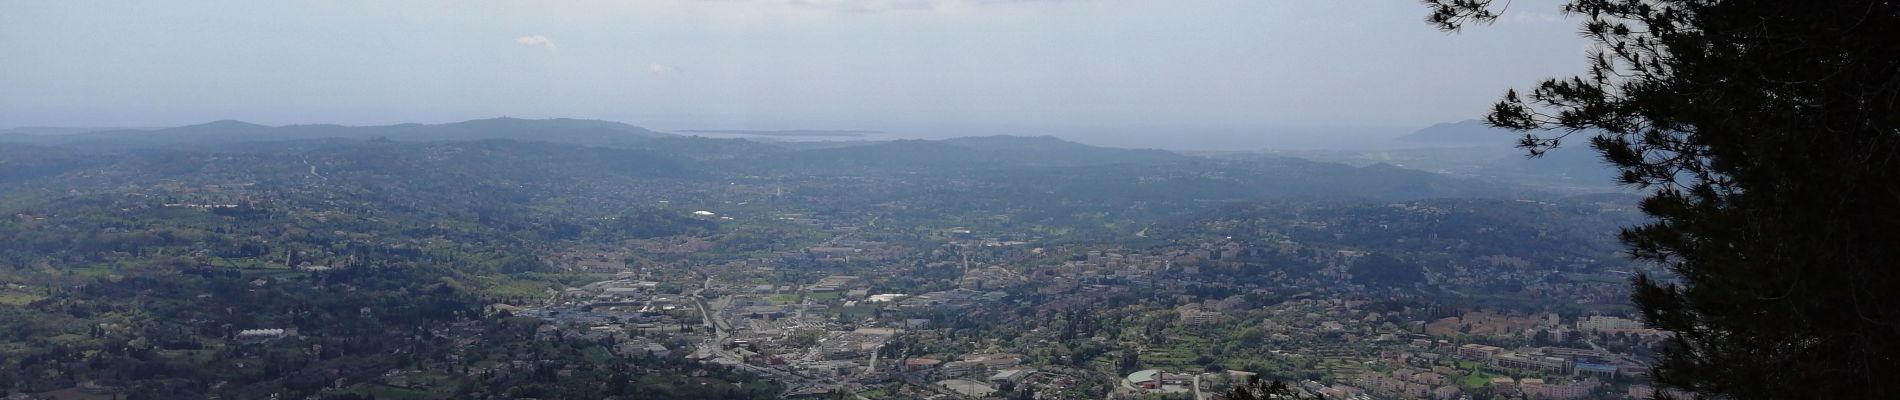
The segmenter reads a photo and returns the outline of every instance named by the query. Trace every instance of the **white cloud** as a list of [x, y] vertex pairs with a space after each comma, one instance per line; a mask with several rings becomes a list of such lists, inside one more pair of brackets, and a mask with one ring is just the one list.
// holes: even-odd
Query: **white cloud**
[[515, 43], [528, 46], [542, 48], [551, 51], [558, 50], [557, 45], [547, 37], [540, 35], [530, 35], [521, 37], [514, 39]]
[[649, 63], [647, 67], [650, 72], [654, 74], [666, 74], [678, 71], [674, 67], [658, 63]]

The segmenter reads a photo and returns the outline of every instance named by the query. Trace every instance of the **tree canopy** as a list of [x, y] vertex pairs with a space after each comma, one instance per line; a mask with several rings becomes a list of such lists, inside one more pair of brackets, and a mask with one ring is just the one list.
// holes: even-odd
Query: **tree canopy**
[[[1667, 266], [1674, 276], [1638, 276], [1634, 296], [1647, 324], [1676, 334], [1653, 370], [1657, 382], [1699, 394], [1738, 398], [1891, 398], [1899, 395], [1900, 345], [1900, 285], [1895, 272], [1900, 245], [1900, 173], [1895, 157], [1900, 141], [1900, 5], [1893, 1], [1571, 0], [1562, 10], [1581, 19], [1582, 34], [1594, 42], [1585, 75], [1545, 80], [1529, 92], [1508, 91], [1485, 119], [1492, 125], [1526, 132], [1518, 143], [1534, 156], [1574, 138], [1583, 138], [1620, 172], [1620, 181], [1647, 193], [1641, 209], [1653, 219], [1621, 233], [1634, 257]], [[1496, 19], [1508, 4], [1483, 0], [1426, 0], [1430, 22], [1447, 31]]]

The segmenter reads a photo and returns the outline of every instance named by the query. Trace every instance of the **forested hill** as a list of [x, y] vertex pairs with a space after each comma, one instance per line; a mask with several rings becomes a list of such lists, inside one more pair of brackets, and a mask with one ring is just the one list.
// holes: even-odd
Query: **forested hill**
[[1621, 293], [1623, 282], [1632, 270], [1614, 236], [1621, 227], [1640, 222], [1635, 195], [1592, 195], [1542, 201], [1478, 199], [1437, 199], [1388, 203], [1342, 202], [1251, 202], [1211, 208], [1153, 225], [1144, 236], [1171, 243], [1186, 242], [1232, 243], [1229, 253], [1216, 258], [1232, 265], [1202, 271], [1231, 274], [1230, 279], [1260, 279], [1245, 270], [1267, 266], [1294, 276], [1333, 276], [1370, 289], [1409, 294], [1425, 293], [1441, 304], [1490, 309], [1529, 310], [1576, 307], [1548, 294], [1592, 286], [1605, 293]]

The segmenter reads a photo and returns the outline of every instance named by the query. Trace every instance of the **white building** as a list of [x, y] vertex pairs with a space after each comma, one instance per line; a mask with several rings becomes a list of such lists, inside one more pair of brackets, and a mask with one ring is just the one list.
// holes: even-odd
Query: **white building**
[[1588, 332], [1592, 332], [1604, 330], [1626, 330], [1639, 329], [1643, 328], [1642, 324], [1638, 321], [1618, 317], [1606, 316], [1591, 316], [1580, 320], [1576, 324], [1578, 330]]

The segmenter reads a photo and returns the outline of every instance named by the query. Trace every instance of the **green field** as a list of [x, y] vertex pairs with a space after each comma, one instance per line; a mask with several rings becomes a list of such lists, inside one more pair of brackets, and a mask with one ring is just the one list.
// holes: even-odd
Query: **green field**
[[837, 299], [842, 296], [842, 292], [816, 292], [814, 293], [808, 293], [805, 297], [810, 300], [816, 302], [829, 302]]
[[1473, 371], [1457, 383], [1462, 387], [1467, 388], [1475, 388], [1482, 387], [1488, 384], [1490, 379], [1500, 376], [1478, 371]]
[[44, 298], [44, 296], [33, 294], [18, 292], [0, 292], [0, 304], [11, 305], [24, 305]]
[[360, 384], [345, 390], [347, 392], [365, 396], [372, 396], [377, 399], [427, 399], [431, 397], [429, 392], [417, 390], [393, 387], [384, 385], [374, 384]]

